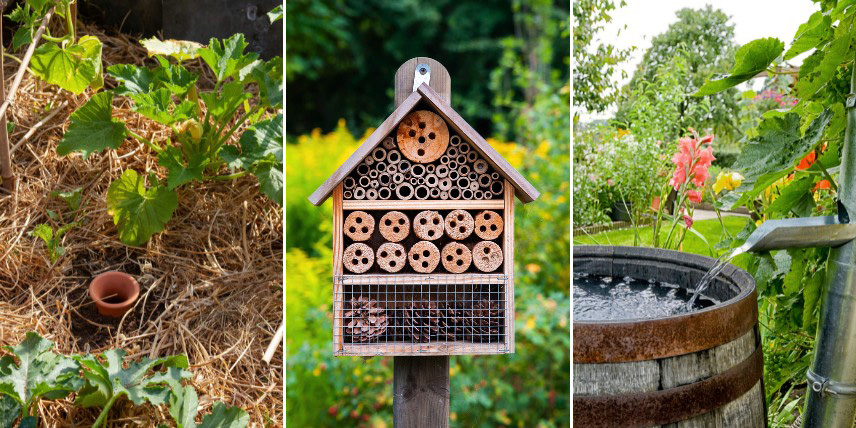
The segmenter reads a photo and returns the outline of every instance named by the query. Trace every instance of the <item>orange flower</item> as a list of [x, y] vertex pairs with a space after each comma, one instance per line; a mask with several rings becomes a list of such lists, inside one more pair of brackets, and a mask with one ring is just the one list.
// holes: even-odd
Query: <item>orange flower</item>
[[811, 167], [814, 163], [816, 159], [816, 152], [812, 151], [802, 159], [796, 167], [797, 170], [805, 170]]
[[815, 191], [823, 189], [826, 190], [831, 189], [831, 184], [829, 180], [821, 180], [815, 185], [814, 190]]

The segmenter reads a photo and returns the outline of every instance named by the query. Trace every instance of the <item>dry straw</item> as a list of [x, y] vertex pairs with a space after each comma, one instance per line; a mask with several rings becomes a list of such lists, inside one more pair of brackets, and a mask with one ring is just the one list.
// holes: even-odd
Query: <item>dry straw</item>
[[[282, 290], [283, 229], [281, 208], [259, 193], [257, 180], [250, 175], [230, 182], [193, 183], [180, 188], [179, 206], [164, 232], [154, 236], [144, 249], [121, 244], [105, 203], [107, 186], [127, 168], [143, 171], [158, 169], [155, 154], [134, 139], [127, 139], [120, 149], [93, 155], [87, 160], [78, 155], [60, 157], [54, 152], [72, 111], [83, 104], [91, 93], [77, 96], [37, 81], [28, 73], [21, 86], [15, 104], [9, 109], [10, 119], [16, 125], [10, 139], [15, 149], [12, 166], [19, 180], [17, 193], [0, 199], [0, 346], [18, 343], [28, 331], [35, 331], [55, 342], [59, 352], [70, 354], [102, 352], [112, 348], [125, 348], [132, 357], [188, 354], [203, 413], [217, 400], [244, 408], [250, 414], [251, 426], [281, 426], [283, 412], [281, 347], [268, 365], [261, 360], [282, 319]], [[143, 290], [136, 306], [121, 320], [113, 323], [98, 316], [85, 291], [89, 281], [96, 273], [118, 269], [136, 276]], [[77, 187], [83, 188], [81, 208], [75, 220], [83, 223], [64, 236], [65, 255], [52, 265], [42, 242], [28, 234], [38, 223], [50, 223], [56, 228], [61, 224], [49, 218], [48, 209], [61, 214], [64, 221], [73, 221], [63, 201], [50, 196], [51, 191], [67, 191]], [[135, 40], [123, 35], [105, 33], [96, 28], [83, 26], [80, 31], [97, 36], [104, 44], [104, 67], [117, 63], [154, 64]], [[77, 426], [93, 423], [98, 410], [73, 407], [71, 399], [41, 402], [37, 411], [44, 426]], [[148, 406], [136, 407], [125, 401], [110, 412], [114, 426], [153, 426], [169, 417], [165, 411]], [[130, 111], [128, 103], [116, 100], [116, 115], [135, 131], [155, 141], [163, 141], [171, 131]], [[5, 60], [6, 76], [13, 76], [18, 63]], [[198, 59], [189, 65], [197, 70], [204, 67]], [[212, 87], [207, 67], [203, 84]]]

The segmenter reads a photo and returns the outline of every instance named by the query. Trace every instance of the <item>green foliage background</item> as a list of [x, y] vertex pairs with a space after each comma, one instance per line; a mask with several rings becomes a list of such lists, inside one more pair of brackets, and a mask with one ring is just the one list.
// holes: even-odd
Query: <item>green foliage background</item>
[[[453, 426], [505, 426], [538, 427], [568, 426], [569, 418], [570, 319], [569, 315], [570, 165], [569, 15], [551, 1], [529, 0], [508, 2], [495, 7], [479, 2], [420, 4], [422, 15], [439, 9], [445, 25], [467, 27], [472, 31], [486, 31], [499, 25], [493, 22], [507, 16], [507, 31], [494, 33], [495, 43], [484, 38], [459, 36], [469, 42], [468, 66], [449, 60], [459, 53], [447, 45], [433, 47], [443, 55], [432, 55], [449, 69], [453, 83], [452, 106], [485, 137], [502, 134], [503, 141], [488, 137], [488, 141], [542, 193], [537, 201], [516, 207], [516, 354], [474, 357], [464, 356], [451, 358], [451, 417]], [[400, 63], [413, 56], [433, 54], [418, 52], [418, 47], [429, 42], [421, 33], [432, 25], [430, 20], [414, 34], [400, 33], [401, 22], [384, 21], [382, 28], [395, 28], [383, 36], [390, 41], [380, 48], [368, 45], [351, 47], [369, 53], [377, 74], [364, 80], [355, 74], [336, 96], [337, 103], [326, 103], [323, 115], [312, 104], [317, 86], [304, 86], [313, 72], [326, 73], [324, 64], [330, 57], [297, 47], [304, 54], [286, 60], [302, 63], [301, 76], [288, 78], [289, 101], [314, 112], [305, 123], [287, 125], [286, 164], [286, 312], [287, 320], [286, 419], [296, 426], [392, 426], [392, 358], [332, 357], [331, 201], [318, 208], [305, 199], [352, 153], [377, 124], [391, 112], [392, 76]], [[315, 43], [328, 43], [327, 37], [356, 40], [375, 30], [372, 18], [383, 11], [363, 12], [363, 28], [318, 24]], [[323, 7], [297, 2], [287, 13], [321, 13]], [[400, 57], [384, 58], [380, 53], [392, 47], [400, 48]], [[394, 6], [406, 13], [413, 4], [403, 1]], [[393, 43], [405, 39], [411, 43], [410, 47]], [[392, 9], [391, 2], [366, 2], [379, 4]], [[394, 15], [407, 23], [412, 16]], [[354, 112], [372, 112], [356, 119]], [[293, 46], [291, 33], [286, 45]]]

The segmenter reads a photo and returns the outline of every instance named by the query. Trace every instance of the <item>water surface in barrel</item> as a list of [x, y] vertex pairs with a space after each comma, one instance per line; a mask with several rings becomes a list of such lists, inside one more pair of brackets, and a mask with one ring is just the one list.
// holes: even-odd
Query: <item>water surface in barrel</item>
[[687, 290], [675, 284], [647, 279], [612, 277], [588, 274], [583, 272], [575, 272], [573, 278], [573, 321], [599, 321], [653, 318], [669, 316], [705, 308], [715, 303], [703, 297], [693, 303], [692, 307], [688, 309], [688, 303], [691, 297]]

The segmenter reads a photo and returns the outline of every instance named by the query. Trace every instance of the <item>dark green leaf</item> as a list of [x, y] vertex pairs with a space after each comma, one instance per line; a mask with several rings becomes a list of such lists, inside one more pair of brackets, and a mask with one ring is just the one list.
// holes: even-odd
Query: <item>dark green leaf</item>
[[126, 131], [124, 123], [112, 117], [112, 108], [113, 92], [103, 92], [94, 95], [70, 116], [71, 123], [57, 147], [57, 154], [66, 155], [74, 151], [82, 151], [85, 160], [89, 154], [102, 151], [107, 148], [119, 148], [126, 135]]
[[241, 71], [240, 80], [248, 82], [257, 82], [259, 89], [259, 96], [264, 106], [268, 107], [277, 108], [282, 107], [283, 91], [283, 78], [282, 59], [279, 57], [274, 57], [270, 61], [266, 62], [258, 60]]
[[282, 197], [283, 183], [284, 179], [283, 177], [282, 164], [264, 163], [255, 169], [254, 173], [257, 177], [259, 181], [260, 190], [279, 205], [282, 206], [283, 201]]
[[734, 65], [729, 76], [716, 80], [708, 80], [693, 96], [704, 96], [713, 94], [735, 86], [750, 79], [767, 68], [784, 50], [784, 43], [775, 38], [756, 39], [741, 47], [736, 53]]
[[767, 214], [788, 214], [793, 207], [804, 198], [811, 198], [810, 191], [815, 182], [812, 177], [807, 176], [793, 181], [782, 189], [778, 197], [767, 209]]
[[9, 358], [4, 357], [4, 361], [0, 362], [0, 394], [5, 394], [15, 399], [26, 410], [41, 397], [56, 399], [64, 397], [70, 393], [79, 389], [82, 383], [78, 375], [79, 366], [73, 359], [62, 356], [52, 352], [53, 343], [30, 331], [19, 345], [3, 347], [18, 358], [17, 364]]
[[175, 95], [180, 97], [186, 94], [190, 89], [198, 80], [198, 76], [190, 72], [188, 69], [181, 65], [170, 64], [167, 60], [159, 56], [157, 58], [161, 66], [156, 71], [156, 76], [157, 84], [167, 89]]
[[823, 49], [818, 49], [804, 61], [800, 69], [797, 87], [800, 98], [809, 98], [828, 82], [834, 75], [839, 65], [846, 59], [850, 59], [847, 55], [849, 51], [853, 31], [854, 15], [836, 27], [834, 40]]
[[220, 402], [216, 402], [213, 407], [213, 412], [203, 418], [202, 423], [198, 426], [201, 428], [242, 428], [247, 426], [249, 421], [249, 415], [244, 411], [237, 407], [228, 407]]
[[820, 10], [811, 15], [808, 21], [800, 25], [794, 37], [794, 41], [792, 45], [784, 55], [784, 60], [789, 60], [802, 53], [814, 48], [830, 34], [832, 28], [829, 16], [824, 15]]
[[107, 197], [108, 212], [113, 216], [114, 222], [118, 227], [120, 240], [129, 245], [140, 245], [148, 241], [152, 235], [161, 231], [170, 218], [178, 204], [177, 195], [172, 191], [153, 183], [151, 187], [146, 188], [144, 176], [139, 176], [135, 170], [126, 170], [122, 176], [111, 184], [108, 190]]
[[195, 104], [188, 100], [183, 100], [177, 107], [173, 100], [173, 95], [171, 91], [165, 88], [161, 88], [148, 93], [130, 94], [130, 97], [134, 102], [133, 110], [161, 124], [168, 125], [185, 120], [192, 117]]
[[[5, 428], [11, 428], [20, 414], [21, 406], [15, 399], [8, 395], [0, 394], [0, 427]], [[2, 376], [1, 372], [0, 376]]]
[[804, 290], [803, 289], [804, 304], [802, 320], [803, 322], [803, 329], [809, 331], [816, 323], [816, 317], [815, 312], [819, 302], [823, 284], [825, 269], [823, 269], [808, 276]]
[[182, 150], [174, 146], [170, 146], [158, 155], [159, 164], [168, 170], [167, 183], [170, 190], [176, 187], [194, 180], [199, 181], [203, 181], [203, 173], [205, 168], [209, 163], [208, 157], [197, 151], [193, 151], [190, 158], [187, 161]]
[[109, 74], [118, 80], [121, 85], [114, 90], [118, 95], [139, 94], [149, 92], [156, 79], [156, 73], [148, 68], [129, 64], [119, 64], [110, 66], [106, 69]]
[[282, 163], [284, 142], [282, 131], [282, 122], [283, 116], [279, 114], [273, 118], [257, 123], [249, 128], [241, 135], [240, 144], [241, 148], [239, 155], [237, 148], [233, 146], [224, 147], [221, 151], [221, 156], [231, 168], [237, 168], [250, 169], [253, 164], [261, 160], [269, 159]]
[[197, 414], [199, 404], [197, 394], [194, 388], [189, 386], [185, 386], [177, 390], [174, 390], [170, 397], [169, 413], [175, 422], [178, 428], [196, 428], [195, 418]]
[[199, 94], [204, 102], [210, 114], [219, 122], [231, 119], [235, 113], [243, 104], [245, 100], [251, 98], [250, 94], [245, 92], [243, 88], [243, 84], [238, 82], [231, 82], [224, 85], [221, 93], [210, 92]]
[[57, 191], [53, 191], [50, 195], [57, 198], [62, 199], [67, 205], [70, 211], [74, 212], [79, 209], [82, 196], [82, 188], [78, 187], [70, 191], [63, 192]]
[[800, 287], [802, 280], [805, 276], [805, 271], [806, 265], [805, 261], [806, 253], [810, 250], [802, 249], [795, 249], [793, 250], [788, 250], [791, 260], [789, 271], [785, 274], [783, 282], [783, 292], [786, 296], [795, 294], [800, 292]]
[[28, 416], [23, 418], [18, 426], [18, 428], [37, 428], [38, 426], [38, 418], [35, 416]]
[[259, 56], [254, 53], [245, 54], [244, 49], [248, 47], [243, 34], [238, 33], [222, 41], [222, 42], [214, 38], [210, 39], [209, 46], [198, 50], [199, 54], [212, 70], [217, 78], [218, 83], [230, 77], [235, 77], [239, 71], [256, 60]]

